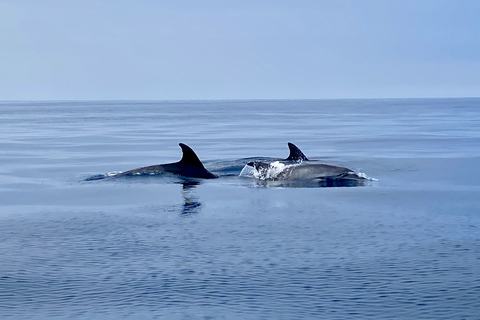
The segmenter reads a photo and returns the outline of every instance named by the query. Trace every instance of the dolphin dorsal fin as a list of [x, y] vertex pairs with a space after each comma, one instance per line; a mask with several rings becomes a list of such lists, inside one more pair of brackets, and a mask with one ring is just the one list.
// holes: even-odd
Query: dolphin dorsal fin
[[284, 160], [288, 161], [308, 161], [308, 159], [299, 148], [292, 143], [288, 142], [288, 146], [290, 150], [290, 153], [287, 159]]
[[183, 155], [181, 160], [179, 162], [190, 165], [202, 168], [204, 168], [203, 164], [195, 153], [190, 147], [182, 143], [179, 143], [180, 148], [181, 147]]

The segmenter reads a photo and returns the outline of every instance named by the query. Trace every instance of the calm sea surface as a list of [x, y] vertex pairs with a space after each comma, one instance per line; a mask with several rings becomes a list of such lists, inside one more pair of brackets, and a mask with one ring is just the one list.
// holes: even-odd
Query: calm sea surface
[[[0, 102], [0, 319], [480, 319], [480, 99], [380, 100], [129, 102]], [[272, 187], [238, 175], [249, 157], [285, 158], [288, 154], [287, 142], [293, 142], [310, 158], [353, 169], [377, 180], [360, 187]], [[89, 176], [180, 160], [179, 141], [192, 147], [208, 169], [222, 177], [193, 184], [171, 177], [139, 177], [85, 181]]]

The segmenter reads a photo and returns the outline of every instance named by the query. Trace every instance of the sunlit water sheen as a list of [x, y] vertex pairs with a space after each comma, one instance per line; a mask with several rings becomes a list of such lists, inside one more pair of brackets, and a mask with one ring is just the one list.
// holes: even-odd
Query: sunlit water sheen
[[[1, 102], [0, 110], [0, 319], [361, 319], [479, 319], [480, 298], [480, 99], [428, 99], [420, 100], [238, 101], [156, 102]], [[263, 184], [256, 180], [238, 176], [247, 157], [285, 158], [288, 154], [287, 141], [295, 143], [310, 158], [351, 169], [376, 179], [364, 186], [322, 188], [313, 186]], [[223, 174], [218, 180], [189, 181], [170, 176], [134, 177], [85, 181], [90, 176], [180, 160], [179, 141], [191, 146], [210, 171]]]

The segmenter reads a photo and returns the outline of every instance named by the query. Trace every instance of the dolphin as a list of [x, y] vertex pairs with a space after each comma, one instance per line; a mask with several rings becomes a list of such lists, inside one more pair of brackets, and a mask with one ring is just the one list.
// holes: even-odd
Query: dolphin
[[87, 180], [97, 180], [112, 177], [114, 177], [148, 175], [156, 175], [164, 173], [172, 173], [183, 177], [192, 178], [211, 179], [218, 178], [218, 176], [206, 170], [199, 158], [191, 148], [183, 143], [179, 143], [183, 154], [181, 160], [177, 162], [143, 167], [122, 172], [116, 174], [111, 176], [105, 175], [99, 175], [88, 178]]
[[320, 163], [316, 161], [310, 161], [297, 146], [289, 142], [288, 143], [290, 153], [289, 157], [283, 160], [270, 162], [256, 161], [247, 162], [247, 166], [254, 168], [253, 176], [261, 180], [272, 181], [316, 180], [327, 180], [358, 179], [365, 179], [358, 175], [352, 170], [347, 168]]
[[332, 165], [307, 162], [309, 163], [285, 164], [278, 161], [272, 163], [258, 162], [250, 162], [246, 165], [255, 168], [257, 178], [262, 180], [281, 181], [290, 180], [337, 179], [363, 179], [354, 172], [354, 171], [347, 168]]

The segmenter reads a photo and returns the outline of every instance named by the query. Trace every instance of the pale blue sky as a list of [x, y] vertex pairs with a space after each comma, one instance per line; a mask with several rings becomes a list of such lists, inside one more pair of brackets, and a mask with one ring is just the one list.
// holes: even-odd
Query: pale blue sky
[[480, 0], [376, 0], [244, 1], [212, 0], [138, 1], [0, 0], [0, 100], [26, 100], [49, 99], [57, 100], [132, 99], [156, 100], [173, 99], [272, 99], [418, 97], [443, 97], [480, 96]]

